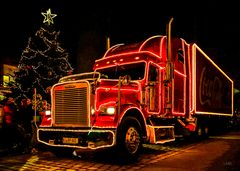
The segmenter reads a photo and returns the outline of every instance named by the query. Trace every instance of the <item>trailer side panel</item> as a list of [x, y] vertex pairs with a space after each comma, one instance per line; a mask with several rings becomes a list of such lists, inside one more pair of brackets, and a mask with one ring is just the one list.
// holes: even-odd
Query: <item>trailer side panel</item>
[[194, 43], [192, 47], [193, 49], [192, 53], [193, 87], [193, 102], [196, 114], [201, 114], [222, 115], [229, 115], [229, 116], [233, 115], [233, 82], [214, 62]]

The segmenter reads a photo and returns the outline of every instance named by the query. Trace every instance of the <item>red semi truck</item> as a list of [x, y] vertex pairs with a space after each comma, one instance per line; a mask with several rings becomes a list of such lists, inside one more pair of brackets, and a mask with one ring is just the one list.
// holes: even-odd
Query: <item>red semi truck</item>
[[233, 115], [233, 91], [234, 87], [233, 82], [201, 49], [201, 48], [194, 43], [187, 43], [183, 38], [171, 38], [169, 33], [167, 36], [156, 35], [138, 43], [132, 44], [118, 44], [109, 48], [101, 59], [96, 60], [93, 68], [93, 72], [67, 76], [60, 79], [58, 83], [53, 86], [51, 90], [51, 111], [47, 111], [43, 118], [37, 132], [38, 141], [50, 147], [57, 155], [68, 150], [93, 150], [110, 147], [116, 147], [120, 155], [129, 158], [137, 158], [142, 144], [161, 144], [172, 141], [178, 136], [196, 135], [199, 137], [206, 137], [209, 133], [209, 128], [214, 126], [217, 121], [228, 121]]

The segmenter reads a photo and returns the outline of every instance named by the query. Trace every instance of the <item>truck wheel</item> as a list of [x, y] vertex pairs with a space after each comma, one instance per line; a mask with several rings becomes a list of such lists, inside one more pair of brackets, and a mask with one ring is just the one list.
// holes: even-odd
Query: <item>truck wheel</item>
[[138, 120], [134, 117], [125, 117], [127, 118], [123, 118], [123, 120], [118, 130], [117, 136], [118, 134], [117, 141], [117, 149], [118, 153], [122, 159], [125, 159], [129, 161], [134, 160], [135, 160], [138, 158], [140, 151], [142, 147], [142, 141], [141, 137], [142, 133], [142, 129], [140, 124]]
[[201, 140], [202, 139], [204, 134], [204, 130], [202, 126], [203, 125], [198, 124], [195, 131], [193, 133], [193, 138], [196, 140]]
[[197, 132], [196, 132], [198, 137], [202, 137], [203, 135], [203, 130], [202, 126], [197, 126]]
[[204, 137], [207, 138], [209, 137], [209, 129], [208, 125], [205, 125], [204, 128]]
[[202, 124], [197, 126], [195, 134], [197, 140], [198, 139], [204, 139], [208, 138], [209, 134], [209, 129], [207, 125], [204, 125]]

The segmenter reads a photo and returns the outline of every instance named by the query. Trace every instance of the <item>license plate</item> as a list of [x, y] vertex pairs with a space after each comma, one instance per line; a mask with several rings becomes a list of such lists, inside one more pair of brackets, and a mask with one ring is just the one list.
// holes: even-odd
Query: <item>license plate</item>
[[78, 138], [75, 138], [63, 137], [63, 144], [78, 144]]

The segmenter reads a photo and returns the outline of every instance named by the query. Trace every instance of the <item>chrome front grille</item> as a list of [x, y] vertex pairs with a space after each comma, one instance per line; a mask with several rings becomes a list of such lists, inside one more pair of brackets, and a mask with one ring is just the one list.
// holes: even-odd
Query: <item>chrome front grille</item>
[[88, 104], [89, 96], [89, 84], [86, 83], [88, 82], [80, 82], [82, 83], [77, 83], [69, 85], [65, 84], [66, 85], [60, 85], [61, 88], [57, 87], [54, 88], [54, 109], [53, 113], [54, 117], [54, 123], [52, 123], [56, 126], [85, 126], [83, 127], [89, 126], [89, 102]]

